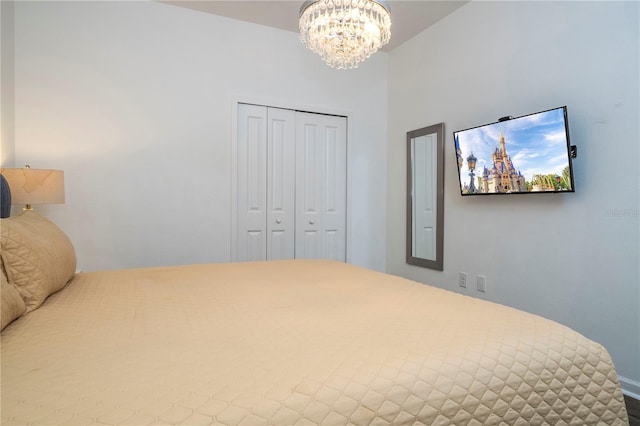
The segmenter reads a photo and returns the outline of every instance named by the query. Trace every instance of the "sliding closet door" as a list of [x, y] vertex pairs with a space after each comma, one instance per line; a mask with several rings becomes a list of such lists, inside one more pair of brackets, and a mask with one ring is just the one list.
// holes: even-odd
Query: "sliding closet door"
[[346, 118], [342, 117], [300, 112], [296, 112], [296, 229], [295, 258], [321, 258], [345, 261], [346, 257]]
[[237, 201], [236, 222], [235, 261], [251, 261], [302, 258], [322, 258], [346, 261], [346, 118], [247, 104], [238, 104], [238, 114], [236, 179], [237, 185], [235, 197]]
[[266, 260], [289, 259], [294, 259], [295, 205], [295, 111], [276, 108], [268, 108], [267, 116], [268, 120], [267, 152], [267, 251]]
[[246, 261], [257, 260], [265, 260], [267, 251], [266, 238], [267, 203], [266, 192], [267, 158], [267, 109], [260, 106], [241, 104], [238, 109], [237, 160], [237, 240], [236, 247], [238, 260]]
[[294, 258], [295, 211], [294, 207], [295, 185], [295, 111], [244, 104], [240, 104], [238, 112], [237, 169], [237, 228], [236, 259], [242, 261], [250, 261]]

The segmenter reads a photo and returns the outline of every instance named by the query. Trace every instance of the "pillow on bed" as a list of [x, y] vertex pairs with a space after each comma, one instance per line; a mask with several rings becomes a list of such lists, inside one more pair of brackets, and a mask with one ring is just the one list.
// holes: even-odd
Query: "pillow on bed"
[[6, 276], [4, 270], [2, 270], [1, 277], [1, 287], [0, 300], [1, 304], [0, 309], [0, 330], [4, 329], [6, 325], [7, 325], [20, 316], [25, 313], [26, 308], [25, 304], [17, 290], [13, 285], [9, 284]]
[[1, 220], [1, 236], [2, 260], [9, 283], [15, 285], [26, 305], [26, 312], [30, 312], [40, 306], [49, 295], [63, 288], [75, 274], [76, 262], [75, 251], [68, 237], [53, 223], [33, 211], [24, 211], [21, 215]]

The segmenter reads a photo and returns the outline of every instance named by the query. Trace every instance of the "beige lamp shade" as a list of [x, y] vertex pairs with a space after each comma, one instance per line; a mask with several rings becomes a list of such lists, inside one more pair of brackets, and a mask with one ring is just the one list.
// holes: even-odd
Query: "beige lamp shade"
[[65, 202], [64, 181], [64, 172], [59, 170], [34, 169], [27, 166], [23, 168], [2, 168], [0, 171], [7, 181], [11, 191], [11, 204], [24, 204], [26, 209], [31, 209], [31, 204], [62, 204]]

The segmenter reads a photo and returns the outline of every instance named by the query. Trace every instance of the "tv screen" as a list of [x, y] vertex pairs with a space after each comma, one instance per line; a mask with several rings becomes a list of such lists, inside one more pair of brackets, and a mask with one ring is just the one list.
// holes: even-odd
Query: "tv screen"
[[575, 192], [572, 163], [574, 148], [570, 144], [567, 110], [566, 106], [517, 117], [504, 117], [497, 122], [453, 132], [458, 168], [460, 191], [463, 196], [474, 195]]

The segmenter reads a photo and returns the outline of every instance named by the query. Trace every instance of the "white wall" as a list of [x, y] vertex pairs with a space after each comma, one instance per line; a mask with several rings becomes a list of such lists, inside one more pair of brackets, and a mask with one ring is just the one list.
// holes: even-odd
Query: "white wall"
[[378, 54], [355, 71], [334, 71], [301, 45], [297, 34], [154, 2], [47, 2], [17, 2], [15, 9], [15, 73], [16, 163], [65, 170], [66, 205], [42, 206], [38, 209], [61, 226], [70, 236], [78, 254], [80, 269], [93, 270], [223, 261], [230, 261], [231, 163], [233, 99], [240, 98], [282, 106], [298, 106], [349, 114], [348, 169], [348, 258], [351, 262], [377, 269], [385, 268], [385, 194], [387, 90], [387, 54]]
[[0, 164], [4, 167], [14, 167], [14, 150], [15, 146], [14, 141], [14, 1], [2, 1], [0, 4], [0, 101], [1, 123]]
[[[640, 393], [639, 171], [639, 2], [472, 2], [390, 53], [389, 98], [387, 272], [526, 310], [562, 322], [604, 345], [610, 351], [626, 389]], [[578, 158], [574, 160], [576, 193], [500, 197], [460, 198], [451, 132], [495, 121], [506, 114], [516, 116], [564, 105], [568, 107], [572, 143], [578, 146]], [[444, 272], [438, 272], [405, 265], [405, 132], [440, 122], [445, 122], [445, 211]], [[479, 294], [474, 287], [476, 274], [488, 276], [488, 294]], [[470, 284], [466, 290], [457, 287], [458, 271], [468, 271]]]

